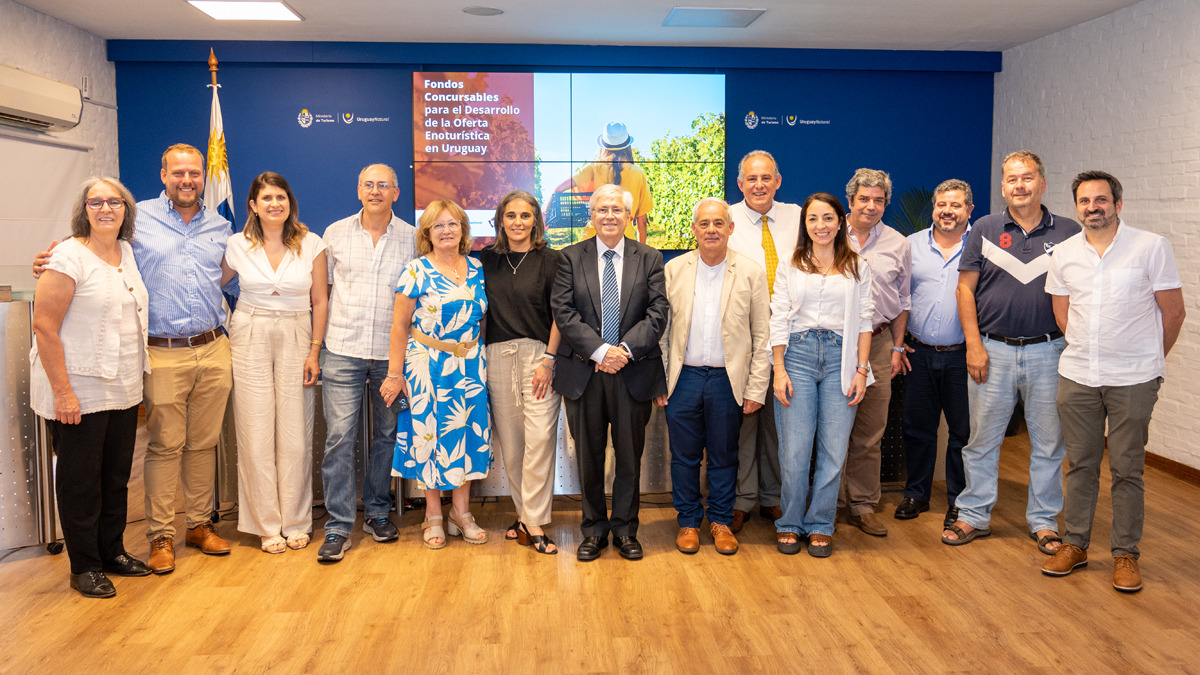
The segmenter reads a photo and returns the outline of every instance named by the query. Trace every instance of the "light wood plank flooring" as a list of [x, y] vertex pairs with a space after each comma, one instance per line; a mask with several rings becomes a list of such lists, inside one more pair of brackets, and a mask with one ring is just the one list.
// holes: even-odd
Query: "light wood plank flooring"
[[[493, 540], [473, 547], [456, 538], [440, 552], [421, 547], [418, 511], [402, 515], [400, 542], [378, 545], [359, 530], [344, 561], [328, 567], [315, 562], [320, 523], [310, 548], [274, 556], [259, 552], [257, 538], [237, 533], [231, 521], [218, 527], [237, 547], [224, 559], [179, 547], [176, 572], [160, 577], [114, 580], [119, 596], [110, 600], [85, 600], [67, 587], [67, 556], [50, 556], [40, 547], [0, 553], [0, 672], [225, 672], [404, 673], [857, 672], [1200, 672], [1200, 540], [1196, 517], [1200, 489], [1153, 470], [1147, 471], [1147, 524], [1141, 550], [1146, 590], [1130, 596], [1112, 590], [1108, 542], [1110, 503], [1104, 486], [1097, 513], [1091, 566], [1059, 580], [1039, 574], [1044, 558], [1027, 535], [1024, 520], [1027, 443], [1023, 435], [1005, 442], [1000, 502], [993, 519], [993, 536], [956, 549], [939, 543], [944, 484], [935, 485], [934, 510], [911, 522], [891, 519], [899, 493], [886, 493], [880, 510], [892, 533], [877, 539], [841, 524], [835, 538], [835, 554], [827, 560], [777, 554], [771, 525], [755, 515], [740, 535], [742, 550], [733, 557], [719, 556], [704, 533], [700, 554], [686, 557], [673, 549], [676, 526], [668, 495], [645, 495], [640, 536], [648, 554], [640, 563], [621, 560], [610, 546], [600, 560], [582, 565], [574, 559], [580, 516], [577, 501], [558, 497], [551, 532], [564, 551], [551, 558], [502, 540], [502, 528], [514, 519], [508, 499], [472, 506]], [[127, 549], [144, 559], [148, 552], [141, 520], [127, 527]], [[131, 519], [142, 517], [139, 456], [131, 493]]]

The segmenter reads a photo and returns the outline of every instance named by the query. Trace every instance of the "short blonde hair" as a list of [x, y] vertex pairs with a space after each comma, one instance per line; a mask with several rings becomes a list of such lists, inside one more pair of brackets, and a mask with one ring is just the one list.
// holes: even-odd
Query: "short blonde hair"
[[205, 160], [205, 155], [197, 148], [189, 144], [181, 143], [177, 143], [167, 148], [164, 152], [161, 159], [162, 170], [167, 170], [168, 157], [172, 154], [177, 153], [194, 154], [200, 157], [202, 168]]
[[463, 255], [467, 255], [471, 251], [472, 241], [469, 230], [469, 220], [465, 211], [456, 203], [450, 200], [434, 200], [423, 212], [419, 219], [416, 240], [418, 255], [426, 255], [432, 252], [433, 248], [430, 233], [438, 218], [444, 211], [448, 211], [453, 218], [460, 223], [460, 239], [458, 252]]

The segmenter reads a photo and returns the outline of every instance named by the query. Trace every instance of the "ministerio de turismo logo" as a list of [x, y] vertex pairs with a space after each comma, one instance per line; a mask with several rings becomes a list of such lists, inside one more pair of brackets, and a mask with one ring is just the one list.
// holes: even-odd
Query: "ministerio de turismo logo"
[[309, 128], [313, 123], [313, 115], [306, 109], [302, 109], [297, 118], [299, 125], [303, 128]]
[[754, 111], [750, 111], [744, 118], [745, 124], [748, 129], [754, 129], [758, 126], [759, 122], [759, 118]]

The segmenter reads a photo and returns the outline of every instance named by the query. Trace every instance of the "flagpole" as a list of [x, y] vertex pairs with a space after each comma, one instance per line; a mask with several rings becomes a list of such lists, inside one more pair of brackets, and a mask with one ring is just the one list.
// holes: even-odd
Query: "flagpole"
[[207, 177], [204, 197], [206, 206], [231, 222], [236, 230], [236, 222], [233, 206], [233, 199], [229, 174], [223, 124], [219, 101], [218, 92], [221, 87], [217, 81], [218, 63], [214, 51], [212, 47], [207, 61], [211, 77], [211, 84], [206, 86], [212, 89], [212, 104], [210, 114], [209, 139], [206, 156], [207, 170]]

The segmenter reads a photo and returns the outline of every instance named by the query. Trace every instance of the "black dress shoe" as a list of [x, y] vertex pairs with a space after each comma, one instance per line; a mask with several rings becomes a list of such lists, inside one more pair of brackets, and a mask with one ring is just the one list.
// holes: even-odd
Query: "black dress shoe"
[[131, 556], [127, 553], [124, 553], [109, 561], [102, 563], [102, 569], [104, 573], [125, 577], [139, 577], [151, 575], [152, 571], [149, 566], [140, 560]]
[[607, 536], [586, 536], [577, 549], [577, 559], [580, 561], [589, 561], [594, 560], [600, 557], [602, 549], [608, 546], [608, 541]]
[[902, 520], [915, 519], [920, 513], [928, 511], [930, 507], [929, 502], [925, 501], [918, 501], [914, 499], [905, 497], [897, 507], [894, 514], [894, 518]]
[[102, 571], [90, 571], [70, 576], [70, 587], [85, 597], [92, 598], [108, 598], [116, 595], [116, 589]]
[[643, 558], [643, 551], [641, 545], [638, 541], [635, 536], [616, 536], [614, 539], [614, 546], [618, 547], [621, 557], [628, 560], [639, 560]]
[[959, 509], [955, 506], [951, 506], [946, 513], [944, 521], [944, 528], [948, 528], [956, 523], [959, 519]]

